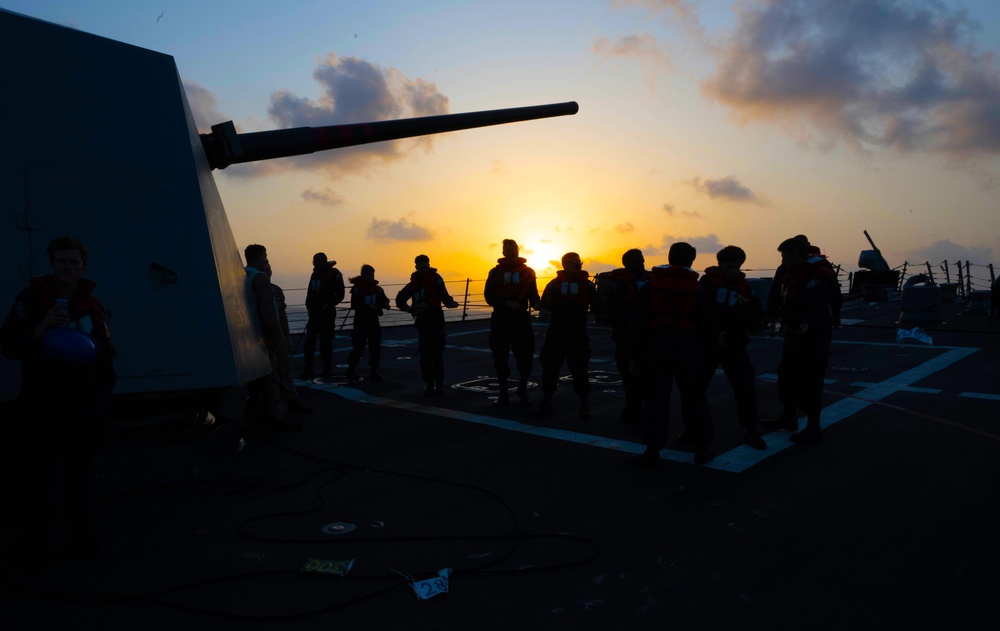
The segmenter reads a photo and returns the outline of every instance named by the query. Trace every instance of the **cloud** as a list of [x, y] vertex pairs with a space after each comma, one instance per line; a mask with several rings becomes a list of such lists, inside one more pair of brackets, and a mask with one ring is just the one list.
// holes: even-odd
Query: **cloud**
[[624, 36], [612, 42], [603, 37], [596, 40], [592, 46], [592, 51], [604, 58], [611, 58], [615, 57], [628, 58], [637, 57], [651, 60], [669, 65], [669, 61], [661, 51], [655, 38], [649, 35], [640, 34]]
[[[447, 114], [449, 110], [449, 99], [439, 92], [434, 84], [421, 79], [412, 79], [393, 68], [385, 68], [356, 57], [342, 57], [330, 52], [315, 68], [312, 76], [321, 85], [321, 95], [315, 99], [299, 96], [286, 90], [272, 93], [267, 113], [277, 128], [320, 127]], [[416, 146], [428, 150], [434, 145], [436, 134], [417, 138], [387, 141], [245, 165], [235, 165], [230, 170], [236, 175], [251, 175], [295, 169], [324, 170], [330, 172], [361, 172], [404, 157], [408, 150]]]
[[666, 254], [667, 250], [658, 245], [648, 244], [640, 249], [643, 253], [646, 258], [662, 255]]
[[621, 233], [630, 233], [634, 231], [634, 226], [630, 221], [625, 223], [616, 225], [615, 228], [616, 232]]
[[695, 17], [696, 13], [685, 0], [612, 0], [611, 4], [615, 7], [627, 7], [633, 5], [645, 7], [652, 11], [658, 11], [666, 9], [671, 11], [684, 20]]
[[[667, 215], [671, 216], [675, 216], [676, 212], [676, 208], [673, 204], [667, 203], [662, 204], [662, 208]], [[695, 218], [699, 218], [703, 217], [696, 211], [681, 211], [680, 214], [682, 216]]]
[[[598, 259], [588, 259], [584, 264], [584, 269], [590, 273], [592, 277], [604, 272], [612, 271], [620, 266], [613, 263], [605, 262]], [[560, 267], [556, 269], [561, 268], [561, 262]]]
[[802, 0], [795, 2], [759, 1], [740, 5], [738, 23], [730, 40], [717, 50], [717, 72], [702, 84], [704, 93], [729, 107], [741, 123], [760, 121], [778, 124], [809, 142], [830, 147], [842, 141], [859, 150], [890, 148], [903, 152], [931, 150], [959, 158], [1000, 155], [1000, 77], [992, 54], [979, 52], [971, 36], [978, 27], [963, 10], [952, 10], [936, 0]]
[[[727, 176], [722, 178], [702, 180], [699, 176], [694, 178], [688, 182], [700, 192], [706, 194], [711, 198], [742, 202], [762, 203], [758, 196], [750, 189], [744, 185], [734, 176]], [[672, 207], [668, 214], [672, 214]]]
[[200, 133], [210, 133], [212, 126], [232, 119], [218, 110], [218, 103], [216, 97], [208, 90], [199, 84], [189, 80], [184, 80], [182, 84], [197, 128]]
[[947, 260], [951, 265], [958, 261], [968, 261], [974, 264], [985, 265], [995, 260], [995, 254], [992, 248], [986, 247], [977, 247], [969, 248], [952, 242], [948, 240], [940, 240], [928, 245], [905, 252], [906, 261], [918, 264], [929, 261], [933, 266]]
[[602, 37], [596, 40], [592, 46], [592, 51], [604, 60], [610, 59], [639, 60], [649, 88], [654, 88], [657, 80], [664, 71], [673, 71], [673, 64], [668, 56], [661, 51], [656, 39], [652, 36], [644, 34], [637, 34], [624, 36], [612, 41]]
[[431, 240], [434, 235], [432, 231], [424, 227], [412, 223], [404, 217], [395, 222], [373, 218], [366, 232], [366, 238], [381, 241], [424, 241]]
[[308, 202], [313, 202], [329, 206], [340, 205], [345, 201], [343, 197], [329, 188], [325, 188], [322, 190], [317, 190], [310, 188], [302, 193], [302, 199]]
[[685, 242], [695, 247], [699, 258], [711, 255], [713, 261], [715, 253], [722, 249], [724, 245], [715, 234], [710, 234], [703, 236], [681, 236], [677, 237], [664, 233], [661, 245], [655, 249], [665, 254], [669, 252], [669, 248], [673, 243], [680, 242]]

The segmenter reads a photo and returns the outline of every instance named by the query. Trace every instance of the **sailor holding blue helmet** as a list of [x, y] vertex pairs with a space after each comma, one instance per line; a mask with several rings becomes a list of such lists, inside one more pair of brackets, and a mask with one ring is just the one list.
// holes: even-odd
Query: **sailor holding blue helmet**
[[49, 555], [46, 533], [54, 516], [52, 498], [60, 463], [60, 495], [70, 534], [62, 552], [73, 557], [97, 554], [101, 549], [91, 528], [88, 508], [90, 462], [100, 446], [107, 415], [107, 403], [116, 380], [112, 362], [116, 350], [111, 345], [104, 307], [92, 293], [96, 283], [81, 276], [87, 268], [88, 250], [77, 238], [62, 235], [47, 245], [52, 274], [33, 278], [18, 295], [0, 331], [0, 348], [4, 356], [22, 363], [22, 383], [13, 422], [4, 424], [18, 453], [19, 471], [17, 488], [11, 490], [17, 508], [10, 513], [18, 523], [17, 555], [37, 560]]

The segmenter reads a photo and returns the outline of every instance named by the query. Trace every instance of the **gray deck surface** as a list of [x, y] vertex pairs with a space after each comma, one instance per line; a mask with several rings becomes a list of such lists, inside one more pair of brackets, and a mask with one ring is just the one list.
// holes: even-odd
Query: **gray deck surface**
[[[718, 457], [706, 467], [690, 464], [691, 454], [670, 444], [662, 471], [634, 470], [627, 458], [641, 448], [638, 433], [617, 421], [623, 401], [606, 328], [592, 327], [593, 419], [579, 420], [569, 386], [555, 393], [556, 415], [541, 421], [529, 408], [492, 409], [487, 321], [449, 324], [445, 395], [423, 397], [413, 327], [385, 328], [382, 383], [300, 383], [303, 401], [316, 409], [299, 433], [248, 432], [240, 419], [217, 423], [205, 432], [115, 433], [97, 463], [101, 477], [95, 515], [107, 552], [96, 559], [63, 561], [43, 573], [9, 577], [0, 595], [3, 629], [93, 628], [98, 629], [955, 629], [992, 628], [996, 621], [1000, 573], [1000, 330], [983, 316], [948, 315], [946, 324], [929, 328], [935, 345], [894, 343], [898, 304], [854, 305], [843, 316], [854, 324], [835, 330], [825, 403], [823, 445], [792, 445], [786, 432], [768, 433], [766, 453], [742, 446], [730, 388], [721, 374], [710, 385]], [[774, 379], [782, 342], [759, 336], [752, 343], [762, 418], [779, 412]], [[449, 593], [421, 601], [403, 576], [426, 580], [451, 567]], [[300, 572], [308, 559], [354, 561], [346, 577]], [[675, 391], [670, 436], [678, 432], [679, 407]], [[335, 359], [345, 362], [348, 338], [339, 337]], [[538, 349], [546, 326], [538, 323]]]

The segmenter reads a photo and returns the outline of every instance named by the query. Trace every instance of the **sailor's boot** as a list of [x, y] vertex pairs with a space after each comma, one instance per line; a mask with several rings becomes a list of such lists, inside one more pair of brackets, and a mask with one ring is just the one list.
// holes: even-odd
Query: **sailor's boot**
[[509, 406], [509, 398], [508, 383], [506, 379], [498, 379], [499, 391], [497, 401], [493, 405], [494, 408], [503, 408]]
[[530, 407], [530, 401], [527, 392], [527, 378], [522, 377], [519, 382], [516, 392], [516, 394], [522, 407]]
[[820, 427], [819, 414], [810, 414], [807, 421], [806, 427], [802, 431], [795, 433], [790, 436], [791, 441], [797, 443], [819, 443], [823, 441]]

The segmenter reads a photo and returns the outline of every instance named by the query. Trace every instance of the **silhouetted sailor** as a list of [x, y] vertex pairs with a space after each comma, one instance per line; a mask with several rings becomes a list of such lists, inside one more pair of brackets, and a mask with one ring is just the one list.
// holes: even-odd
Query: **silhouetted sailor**
[[635, 306], [640, 288], [649, 281], [650, 274], [644, 267], [645, 262], [642, 252], [637, 249], [630, 249], [622, 255], [622, 267], [601, 275], [601, 281], [609, 284], [606, 300], [612, 326], [611, 337], [615, 344], [615, 358], [617, 368], [622, 378], [627, 402], [620, 414], [620, 421], [638, 428], [641, 424], [643, 403], [642, 386], [640, 379], [631, 373], [629, 366], [632, 358], [627, 341], [627, 331], [632, 312]]
[[498, 380], [499, 396], [495, 406], [502, 407], [509, 404], [508, 380], [510, 372], [509, 355], [513, 352], [519, 375], [517, 394], [522, 405], [530, 405], [527, 393], [527, 386], [534, 360], [534, 334], [530, 314], [532, 308], [537, 309], [540, 299], [537, 288], [535, 271], [526, 265], [526, 260], [519, 256], [519, 245], [512, 239], [504, 239], [502, 243], [503, 258], [498, 259], [497, 264], [489, 273], [484, 288], [485, 301], [493, 307], [489, 343]]
[[685, 434], [695, 447], [694, 462], [701, 465], [714, 458], [709, 449], [712, 439], [711, 421], [700, 357], [702, 340], [711, 333], [711, 320], [708, 313], [709, 307], [698, 282], [698, 273], [691, 268], [696, 256], [696, 249], [688, 243], [679, 242], [672, 245], [668, 254], [668, 265], [656, 266], [650, 270], [650, 281], [640, 289], [629, 332], [629, 341], [632, 355], [631, 370], [642, 378], [644, 397], [644, 453], [631, 459], [634, 465], [657, 469], [660, 465], [659, 451], [666, 446], [671, 392], [675, 380], [680, 391], [682, 414], [686, 422]]
[[733, 389], [736, 401], [738, 418], [745, 431], [743, 442], [756, 449], [766, 449], [766, 444], [759, 434], [758, 426], [759, 420], [756, 393], [756, 373], [747, 350], [751, 335], [761, 328], [762, 313], [759, 301], [753, 296], [745, 274], [739, 269], [746, 259], [745, 251], [736, 246], [727, 246], [716, 254], [718, 265], [707, 268], [699, 281], [703, 291], [711, 305], [710, 312], [714, 327], [718, 334], [703, 349], [703, 373], [707, 386], [720, 364]]
[[350, 279], [351, 285], [351, 307], [354, 312], [352, 335], [352, 349], [349, 356], [347, 378], [353, 382], [360, 379], [356, 372], [356, 368], [366, 347], [369, 353], [370, 378], [374, 381], [380, 381], [382, 378], [378, 370], [380, 365], [382, 333], [379, 319], [390, 306], [389, 300], [375, 277], [375, 267], [366, 264], [361, 266], [361, 274]]
[[418, 331], [418, 349], [420, 356], [421, 375], [426, 385], [424, 396], [439, 395], [443, 393], [443, 382], [444, 374], [443, 357], [446, 336], [444, 315], [442, 307], [455, 308], [459, 306], [448, 292], [443, 279], [430, 264], [428, 256], [421, 254], [414, 258], [416, 271], [411, 274], [409, 283], [399, 291], [395, 299], [397, 308], [414, 316], [414, 323]]
[[561, 365], [565, 360], [573, 380], [573, 388], [579, 399], [578, 415], [582, 418], [590, 418], [588, 398], [591, 388], [588, 375], [588, 365], [590, 354], [588, 327], [588, 313], [598, 313], [603, 311], [603, 303], [593, 282], [589, 280], [589, 273], [582, 269], [582, 260], [576, 252], [565, 253], [561, 260], [563, 268], [557, 272], [557, 276], [546, 285], [541, 297], [540, 306], [551, 314], [540, 356], [543, 373], [542, 383], [543, 400], [537, 414], [542, 415], [551, 414], [553, 410], [552, 399], [557, 386], [558, 375]]
[[116, 379], [111, 359], [117, 354], [112, 346], [104, 307], [92, 293], [96, 283], [81, 276], [87, 268], [88, 251], [75, 237], [62, 236], [51, 241], [47, 248], [52, 274], [31, 279], [30, 284], [19, 293], [0, 331], [0, 349], [5, 357], [21, 362], [22, 383], [15, 409], [16, 422], [5, 423], [8, 452], [3, 455], [6, 462], [20, 464], [16, 481], [4, 496], [7, 503], [6, 518], [15, 528], [15, 565], [44, 564], [49, 553], [46, 532], [56, 514], [52, 504], [57, 481], [62, 512], [69, 525], [68, 540], [61, 550], [67, 556], [92, 556], [102, 551], [90, 523], [89, 501], [91, 461], [101, 445], [107, 414], [108, 400]]
[[783, 409], [782, 416], [772, 421], [764, 421], [761, 425], [767, 428], [794, 431], [798, 429], [797, 410], [807, 413], [807, 427], [791, 437], [794, 442], [818, 442], [822, 441], [820, 419], [825, 373], [827, 367], [833, 326], [838, 323], [842, 299], [836, 276], [828, 264], [809, 256], [808, 247], [801, 239], [791, 238], [778, 245], [785, 271], [782, 278], [780, 310], [784, 342], [778, 373], [778, 387]]
[[299, 378], [314, 379], [313, 364], [317, 337], [319, 341], [319, 353], [323, 365], [321, 376], [330, 378], [332, 369], [332, 351], [337, 312], [336, 306], [344, 300], [346, 291], [343, 276], [335, 266], [337, 261], [328, 261], [326, 253], [318, 252], [313, 257], [313, 270], [309, 282], [305, 302], [308, 313], [308, 317], [303, 348], [304, 368]]
[[[270, 285], [278, 315], [279, 323], [285, 342], [284, 352], [276, 352], [277, 367], [280, 395], [287, 403], [289, 413], [296, 414], [310, 414], [313, 410], [302, 403], [292, 378], [289, 351], [291, 347], [290, 330], [287, 314], [287, 303], [283, 289], [272, 281]], [[272, 268], [269, 262], [265, 270], [268, 280], [272, 280]]]
[[279, 401], [280, 394], [280, 373], [279, 364], [281, 355], [287, 356], [288, 348], [285, 335], [281, 328], [278, 311], [271, 284], [265, 271], [269, 265], [266, 248], [258, 243], [246, 247], [244, 252], [249, 289], [249, 298], [255, 319], [266, 348], [270, 364], [271, 372], [248, 383], [248, 399], [246, 409], [247, 426], [270, 430], [288, 431], [301, 429], [301, 423], [287, 419]]

